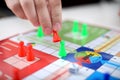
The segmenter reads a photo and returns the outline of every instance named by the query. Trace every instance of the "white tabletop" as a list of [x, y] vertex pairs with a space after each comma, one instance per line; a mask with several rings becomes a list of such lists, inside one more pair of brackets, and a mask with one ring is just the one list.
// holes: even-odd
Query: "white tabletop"
[[[63, 9], [63, 20], [69, 19], [74, 20], [79, 20], [79, 21], [87, 23], [100, 25], [114, 28], [118, 30], [120, 30], [120, 16], [118, 16], [118, 12], [120, 9], [119, 4], [117, 3], [101, 3], [99, 4], [95, 4], [80, 6], [74, 7]], [[17, 34], [32, 30], [32, 29], [36, 28], [30, 23], [28, 22], [30, 21], [23, 20], [16, 17], [7, 17], [9, 18], [4, 18], [0, 19], [0, 40], [1, 40], [14, 35]]]
[[119, 10], [120, 12], [120, 7], [119, 3], [98, 3], [100, 4], [95, 4], [83, 6], [73, 7], [74, 8], [63, 9], [63, 18], [66, 19], [68, 19], [66, 18], [81, 20], [79, 21], [95, 24], [102, 25], [112, 27], [119, 27], [120, 29], [120, 16], [118, 14]]

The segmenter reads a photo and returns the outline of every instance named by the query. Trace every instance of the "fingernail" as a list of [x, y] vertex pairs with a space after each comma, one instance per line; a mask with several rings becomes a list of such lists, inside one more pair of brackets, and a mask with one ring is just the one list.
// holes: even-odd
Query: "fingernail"
[[46, 35], [50, 35], [52, 32], [52, 30], [51, 29], [47, 27], [46, 29], [45, 27], [45, 33]]
[[54, 26], [54, 30], [55, 30], [59, 31], [61, 28], [61, 27], [60, 23], [56, 23]]
[[38, 22], [33, 25], [37, 27], [40, 26], [40, 23]]

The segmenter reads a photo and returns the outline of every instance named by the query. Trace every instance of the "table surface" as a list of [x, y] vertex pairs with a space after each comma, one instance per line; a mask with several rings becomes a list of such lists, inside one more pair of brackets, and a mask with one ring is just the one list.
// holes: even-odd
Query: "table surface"
[[[63, 20], [69, 19], [72, 20], [79, 20], [81, 22], [93, 24], [98, 25], [104, 26], [117, 29], [118, 30], [120, 30], [120, 16], [118, 16], [118, 13], [120, 8], [119, 3], [105, 3], [102, 2], [98, 4], [93, 4], [80, 6], [68, 8], [63, 9], [63, 13], [62, 11], [63, 16]], [[0, 19], [0, 40], [2, 40], [11, 36], [22, 33], [28, 31], [29, 31], [35, 28], [29, 21], [23, 20], [18, 18], [14, 16], [13, 17], [9, 17], [3, 18]]]

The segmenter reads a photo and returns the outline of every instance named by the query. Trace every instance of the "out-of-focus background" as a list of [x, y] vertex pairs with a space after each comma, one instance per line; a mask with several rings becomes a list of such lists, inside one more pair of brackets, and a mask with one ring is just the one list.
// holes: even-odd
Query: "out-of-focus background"
[[[105, 2], [109, 4], [113, 3], [117, 3], [120, 2], [120, 0], [62, 0], [62, 4], [63, 8], [66, 8], [76, 6], [80, 6], [92, 4], [98, 4], [99, 5], [102, 1], [102, 3]], [[8, 16], [13, 15], [12, 13], [7, 7], [4, 1], [5, 0], [0, 0], [0, 18], [3, 17], [4, 17]]]
[[[98, 5], [102, 3], [108, 3], [108, 5], [109, 7], [109, 4], [114, 3], [112, 4], [118, 3], [116, 4], [120, 4], [120, 0], [62, 0], [62, 4], [63, 10], [65, 8], [77, 6], [84, 6], [85, 5], [86, 6], [92, 4], [90, 5], [94, 4], [92, 5], [97, 4]], [[0, 0], [0, 18], [3, 17], [10, 16], [14, 14], [7, 8], [7, 7], [4, 0]], [[102, 6], [102, 5], [101, 4], [101, 6]]]
[[[78, 20], [82, 22], [93, 24], [95, 24], [103, 26], [115, 28], [115, 29], [120, 30], [120, 18], [119, 14], [120, 10], [120, 0], [62, 0], [63, 12], [62, 11], [63, 17], [62, 15], [63, 19], [64, 20], [69, 19], [74, 20]], [[32, 29], [34, 28], [30, 22], [29, 24], [29, 21], [18, 19], [20, 18], [15, 17], [13, 13], [7, 8], [5, 3], [4, 0], [0, 0], [0, 25], [1, 23], [0, 28], [0, 39], [3, 38], [4, 38], [17, 33], [21, 33]]]

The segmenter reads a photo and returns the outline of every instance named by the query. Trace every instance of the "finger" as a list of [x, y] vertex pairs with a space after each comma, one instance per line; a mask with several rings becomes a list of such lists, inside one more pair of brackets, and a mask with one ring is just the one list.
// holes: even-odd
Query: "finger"
[[26, 19], [26, 17], [22, 8], [20, 4], [19, 0], [5, 0], [6, 3], [9, 9], [18, 17], [23, 18], [21, 19]]
[[25, 14], [28, 20], [30, 20], [31, 23], [35, 26], [39, 26], [40, 24], [38, 20], [37, 14], [35, 8], [34, 1], [32, 0], [20, 0], [20, 3]]
[[120, 15], [120, 10], [119, 12], [119, 17]]
[[43, 28], [43, 31], [46, 33], [44, 34], [48, 34], [47, 35], [52, 33], [51, 19], [50, 18], [49, 12], [47, 6], [46, 0], [35, 0], [35, 2], [37, 13], [39, 18], [39, 22], [40, 22]]
[[58, 31], [59, 30], [61, 29], [62, 21], [62, 13], [61, 0], [49, 0], [50, 10], [51, 8], [50, 12], [51, 10], [51, 16], [53, 27], [53, 29]]

